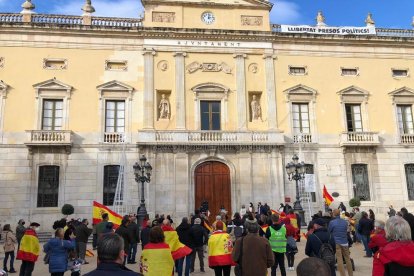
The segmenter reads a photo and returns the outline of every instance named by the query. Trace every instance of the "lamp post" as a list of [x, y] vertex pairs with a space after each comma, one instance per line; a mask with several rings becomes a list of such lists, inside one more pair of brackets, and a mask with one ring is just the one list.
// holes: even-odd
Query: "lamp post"
[[288, 177], [289, 181], [295, 180], [296, 184], [296, 200], [294, 203], [293, 209], [298, 213], [301, 218], [301, 226], [306, 226], [306, 224], [304, 220], [304, 213], [303, 209], [301, 205], [299, 191], [299, 181], [304, 180], [305, 176], [305, 164], [303, 161], [299, 163], [299, 158], [295, 153], [292, 158], [292, 162], [289, 162], [286, 166], [286, 170]]
[[140, 205], [137, 210], [137, 215], [139, 223], [139, 227], [141, 228], [144, 220], [147, 214], [146, 205], [145, 207], [144, 186], [145, 182], [150, 182], [151, 173], [152, 171], [152, 167], [145, 156], [146, 155], [141, 155], [141, 156], [138, 163], [137, 161], [133, 166], [134, 173], [137, 184], [141, 183], [141, 200]]

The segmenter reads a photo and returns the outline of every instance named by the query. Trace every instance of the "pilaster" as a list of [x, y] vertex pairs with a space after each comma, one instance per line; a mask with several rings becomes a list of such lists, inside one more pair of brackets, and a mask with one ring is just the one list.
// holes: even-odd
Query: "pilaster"
[[268, 114], [267, 116], [268, 120], [268, 124], [269, 130], [276, 130], [278, 126], [277, 125], [277, 115], [276, 96], [275, 77], [274, 60], [276, 56], [272, 54], [264, 54], [263, 58], [265, 59], [265, 72], [266, 88], [266, 92], [268, 107]]
[[157, 52], [149, 50], [143, 52], [144, 58], [144, 94], [143, 107], [144, 129], [154, 129], [154, 57]]
[[175, 60], [175, 81], [176, 103], [176, 130], [186, 130], [186, 117], [185, 94], [185, 62], [186, 52], [177, 52], [174, 54]]
[[246, 105], [246, 84], [245, 63], [245, 59], [248, 55], [241, 53], [237, 53], [233, 55], [236, 61], [236, 82], [237, 104], [237, 112], [238, 116], [237, 125], [238, 130], [247, 130], [247, 126]]

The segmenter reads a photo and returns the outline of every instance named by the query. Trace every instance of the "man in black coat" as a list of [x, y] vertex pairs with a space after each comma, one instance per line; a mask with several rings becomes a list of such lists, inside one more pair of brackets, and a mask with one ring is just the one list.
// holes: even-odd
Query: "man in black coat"
[[88, 228], [89, 221], [87, 219], [83, 219], [81, 224], [77, 227], [75, 228], [76, 242], [76, 251], [80, 259], [83, 260], [84, 264], [89, 264], [85, 260], [86, 251], [88, 239], [92, 232], [92, 229]]
[[[190, 248], [192, 248], [193, 244], [191, 234], [190, 236], [191, 226], [188, 222], [188, 218], [184, 217], [181, 224], [176, 228], [177, 233], [179, 237], [180, 242], [189, 247]], [[191, 254], [188, 255], [178, 260], [177, 269], [177, 271], [178, 275], [182, 275], [184, 260], [186, 264], [185, 267], [185, 271], [184, 275], [189, 275], [190, 270], [191, 258]]]
[[[314, 225], [314, 230], [313, 234], [309, 235], [307, 241], [305, 249], [305, 254], [310, 257], [319, 257], [319, 252], [321, 247], [323, 243], [329, 243], [335, 253], [336, 246], [334, 237], [329, 234], [327, 228], [323, 225], [325, 225], [325, 220], [321, 218], [318, 218], [313, 221]], [[334, 264], [331, 268], [331, 276], [336, 276]]]
[[413, 241], [414, 239], [414, 215], [408, 212], [408, 210], [404, 207], [400, 209], [403, 216], [403, 218], [407, 221], [410, 226], [411, 230], [411, 236]]
[[[123, 248], [126, 255], [129, 255], [129, 250], [131, 242], [132, 239], [129, 231], [128, 230], [128, 226], [130, 222], [129, 216], [127, 215], [123, 217], [120, 227], [114, 232], [123, 238], [124, 242], [124, 248]], [[123, 264], [124, 266], [128, 257], [125, 257], [124, 260]], [[98, 247], [99, 249], [99, 244]]]
[[129, 250], [128, 255], [128, 263], [131, 264], [135, 264], [136, 262], [137, 245], [139, 240], [139, 228], [136, 222], [137, 217], [132, 214], [130, 216], [130, 222], [128, 226], [127, 227], [131, 241]]
[[368, 244], [370, 240], [370, 235], [372, 231], [374, 228], [374, 222], [368, 218], [368, 214], [366, 212], [362, 212], [362, 217], [359, 222], [357, 231], [358, 231], [360, 235], [365, 248], [366, 254], [364, 257], [372, 257], [372, 252], [370, 248], [369, 249]]
[[198, 256], [200, 264], [200, 271], [204, 273], [204, 252], [203, 245], [207, 244], [208, 238], [208, 233], [202, 225], [201, 227], [201, 219], [197, 217], [194, 221], [194, 224], [191, 228], [189, 232], [189, 237], [190, 235], [192, 245], [191, 262], [191, 272], [194, 272], [194, 266], [196, 255], [197, 252]]

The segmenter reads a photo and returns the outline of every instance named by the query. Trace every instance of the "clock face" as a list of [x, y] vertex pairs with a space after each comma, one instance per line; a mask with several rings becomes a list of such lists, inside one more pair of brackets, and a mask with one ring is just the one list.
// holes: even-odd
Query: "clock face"
[[204, 12], [201, 16], [201, 20], [206, 24], [211, 24], [215, 21], [215, 17], [213, 13], [211, 12]]

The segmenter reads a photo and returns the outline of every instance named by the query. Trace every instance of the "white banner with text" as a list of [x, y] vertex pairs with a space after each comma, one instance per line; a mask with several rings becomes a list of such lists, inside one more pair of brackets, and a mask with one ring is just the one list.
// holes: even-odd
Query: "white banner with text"
[[281, 33], [305, 33], [323, 35], [376, 35], [376, 29], [374, 26], [360, 27], [337, 27], [323, 26], [319, 27], [304, 25], [295, 26], [291, 25], [281, 25]]

